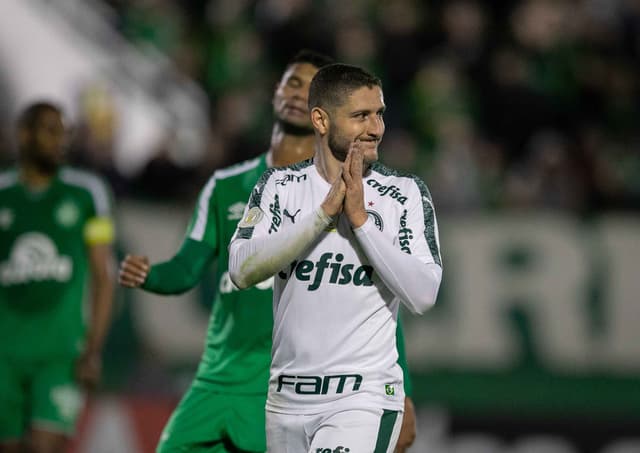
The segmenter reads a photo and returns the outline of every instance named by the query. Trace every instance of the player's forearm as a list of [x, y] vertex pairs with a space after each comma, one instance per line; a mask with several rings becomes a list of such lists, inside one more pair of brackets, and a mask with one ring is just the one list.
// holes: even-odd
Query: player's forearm
[[156, 264], [152, 266], [144, 283], [141, 287], [145, 290], [159, 294], [180, 294], [192, 288], [199, 282], [203, 275], [205, 270], [215, 254], [215, 250], [203, 242], [197, 241], [190, 239], [186, 239], [181, 248], [175, 256], [168, 261]]
[[412, 313], [421, 314], [435, 304], [436, 298], [441, 281], [442, 269], [437, 263], [425, 263], [413, 256], [405, 253], [389, 242], [369, 219], [363, 226], [354, 230], [356, 236], [364, 251], [379, 277], [391, 292], [402, 301]]
[[229, 273], [234, 284], [242, 289], [252, 286], [270, 277], [293, 261], [310, 245], [331, 222], [331, 218], [319, 208], [289, 228], [270, 235], [256, 237], [249, 239], [236, 238], [230, 245]]
[[90, 353], [100, 354], [109, 328], [112, 314], [114, 287], [114, 283], [110, 269], [105, 269], [92, 277], [91, 297], [91, 309], [89, 327], [87, 334], [86, 351]]

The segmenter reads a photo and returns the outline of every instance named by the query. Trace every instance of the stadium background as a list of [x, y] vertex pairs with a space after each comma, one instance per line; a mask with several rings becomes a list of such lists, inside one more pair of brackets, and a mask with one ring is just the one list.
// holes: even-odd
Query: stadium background
[[[147, 253], [155, 260], [169, 257], [180, 243], [197, 191], [214, 169], [257, 155], [268, 147], [272, 119], [269, 100], [285, 61], [303, 46], [367, 67], [384, 79], [387, 131], [381, 147], [383, 162], [417, 173], [429, 183], [438, 213], [445, 271], [439, 306], [422, 318], [403, 315], [418, 414], [418, 438], [412, 452], [463, 453], [636, 453], [640, 451], [640, 282], [636, 265], [640, 252], [640, 193], [639, 104], [640, 0], [419, 1], [415, 0], [3, 0], [0, 4], [0, 160], [3, 166], [12, 163], [11, 120], [25, 102], [47, 96], [66, 107], [76, 127], [70, 160], [99, 172], [111, 182], [116, 198], [120, 255], [124, 250]], [[150, 452], [169, 412], [190, 381], [201, 351], [211, 297], [218, 288], [208, 281], [181, 298], [159, 298], [138, 292], [118, 291], [114, 324], [106, 347], [104, 387], [84, 417], [74, 453]]]

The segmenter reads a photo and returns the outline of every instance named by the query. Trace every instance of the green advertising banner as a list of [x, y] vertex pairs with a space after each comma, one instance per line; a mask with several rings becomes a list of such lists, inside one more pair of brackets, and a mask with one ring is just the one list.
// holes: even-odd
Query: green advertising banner
[[418, 401], [441, 405], [462, 413], [512, 413], [525, 416], [550, 414], [607, 417], [640, 417], [640, 273], [637, 262], [640, 257], [640, 222], [639, 218], [609, 216], [586, 222], [571, 218], [540, 213], [521, 216], [440, 218], [440, 235], [444, 264], [443, 286], [437, 306], [422, 318], [403, 316], [408, 354], [414, 380], [414, 394]]

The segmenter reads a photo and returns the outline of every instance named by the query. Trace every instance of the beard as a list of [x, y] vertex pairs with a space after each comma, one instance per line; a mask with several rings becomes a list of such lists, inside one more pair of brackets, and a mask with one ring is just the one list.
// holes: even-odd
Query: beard
[[36, 150], [32, 150], [29, 154], [28, 159], [29, 163], [34, 167], [41, 173], [47, 175], [52, 175], [57, 172], [61, 165], [60, 161], [54, 157], [45, 154]]
[[277, 122], [280, 126], [283, 132], [288, 135], [297, 136], [306, 136], [314, 134], [314, 128], [310, 125], [305, 125], [303, 126], [294, 124], [281, 118], [277, 118]]
[[328, 144], [332, 154], [338, 161], [344, 162], [347, 156], [350, 145], [350, 142], [338, 134], [334, 132], [334, 130], [330, 128], [328, 136]]

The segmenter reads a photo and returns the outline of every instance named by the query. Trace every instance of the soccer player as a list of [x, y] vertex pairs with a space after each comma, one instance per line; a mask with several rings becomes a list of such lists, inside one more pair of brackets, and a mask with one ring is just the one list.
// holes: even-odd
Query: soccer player
[[272, 359], [267, 404], [267, 446], [269, 452], [393, 452], [399, 434], [403, 408], [403, 373], [398, 365], [395, 332], [400, 302], [414, 313], [422, 313], [435, 303], [442, 275], [437, 226], [431, 197], [425, 184], [415, 176], [401, 174], [378, 163], [378, 146], [384, 134], [384, 102], [380, 80], [358, 67], [334, 63], [320, 69], [310, 84], [309, 106], [316, 139], [314, 158], [291, 166], [267, 170], [256, 184], [229, 248], [229, 271], [232, 281], [241, 289], [274, 276], [274, 325]]
[[[84, 402], [84, 390], [96, 386], [101, 370], [101, 351], [110, 320], [114, 282], [112, 244], [114, 233], [109, 189], [93, 174], [62, 166], [68, 134], [61, 109], [54, 104], [40, 102], [31, 105], [19, 116], [17, 127], [18, 163], [16, 167], [0, 174], [0, 453], [15, 452], [55, 453], [64, 451]], [[85, 328], [83, 302], [87, 273], [91, 278], [91, 307], [89, 321]]]
[[[272, 279], [268, 278], [249, 289], [239, 291], [231, 282], [228, 271], [228, 245], [253, 187], [267, 168], [290, 165], [313, 156], [314, 136], [307, 105], [309, 84], [319, 68], [331, 62], [327, 57], [308, 51], [302, 51], [289, 62], [276, 88], [273, 99], [275, 119], [270, 148], [267, 153], [246, 162], [215, 172], [202, 191], [182, 246], [175, 256], [168, 261], [150, 266], [147, 257], [130, 255], [121, 263], [120, 284], [129, 287], [140, 287], [151, 292], [167, 294], [181, 293], [195, 286], [206, 272], [208, 263], [217, 258], [218, 293], [212, 309], [204, 353], [194, 381], [171, 417], [161, 437], [157, 452], [264, 452], [266, 448], [264, 409], [268, 383], [273, 323], [272, 306]], [[406, 425], [407, 447], [415, 437], [415, 420]], [[287, 211], [284, 215], [295, 223], [298, 213]], [[412, 408], [411, 401], [407, 399], [407, 406]]]

